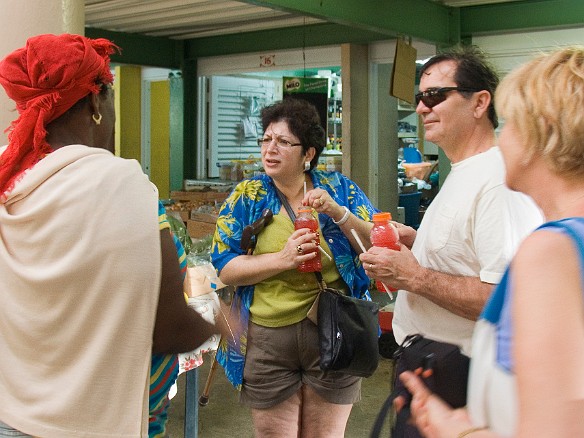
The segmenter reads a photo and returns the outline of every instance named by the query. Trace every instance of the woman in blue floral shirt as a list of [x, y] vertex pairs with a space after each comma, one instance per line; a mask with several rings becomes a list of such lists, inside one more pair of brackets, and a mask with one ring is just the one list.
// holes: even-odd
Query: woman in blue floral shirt
[[[281, 202], [277, 190], [284, 196], [295, 212], [301, 206], [311, 206], [317, 214], [319, 223], [320, 245], [332, 258], [322, 257], [322, 274], [327, 284], [359, 298], [369, 300], [368, 286], [370, 282], [363, 269], [357, 255], [359, 248], [350, 230], [355, 229], [364, 242], [369, 242], [370, 218], [376, 210], [358, 186], [339, 172], [323, 172], [315, 169], [319, 156], [325, 145], [325, 134], [314, 106], [304, 100], [286, 99], [262, 109], [263, 137], [258, 140], [265, 174], [240, 182], [222, 206], [219, 216], [212, 251], [212, 260], [222, 282], [238, 286], [231, 311], [239, 311], [243, 330], [236, 339], [223, 342], [217, 354], [229, 380], [241, 391], [241, 401], [251, 408], [256, 436], [298, 437], [308, 430], [315, 436], [342, 436], [353, 404], [360, 399], [361, 379], [341, 372], [325, 372], [320, 369], [317, 328], [306, 316], [318, 293], [318, 287], [314, 273], [299, 273], [296, 268], [302, 262], [314, 257], [316, 234], [305, 228], [297, 231]], [[243, 228], [260, 218], [266, 207], [273, 212], [273, 220], [258, 234], [253, 256], [240, 247]]]

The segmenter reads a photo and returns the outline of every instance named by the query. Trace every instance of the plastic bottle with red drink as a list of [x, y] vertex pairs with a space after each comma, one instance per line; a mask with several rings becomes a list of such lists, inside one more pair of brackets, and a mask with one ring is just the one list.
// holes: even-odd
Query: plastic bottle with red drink
[[[399, 251], [400, 249], [399, 235], [396, 227], [390, 222], [392, 219], [391, 213], [387, 212], [373, 214], [373, 222], [374, 224], [370, 234], [370, 239], [373, 246], [388, 248], [390, 249]], [[376, 280], [376, 286], [379, 292], [392, 292], [397, 290], [389, 287], [387, 289], [380, 281]]]
[[[318, 231], [318, 222], [312, 213], [312, 209], [309, 207], [300, 207], [297, 214], [294, 224], [295, 230], [303, 228], [309, 228], [313, 233], [317, 233], [316, 244], [319, 245], [320, 241]], [[305, 254], [315, 252], [316, 256], [311, 259], [301, 263], [296, 269], [300, 272], [319, 272], [322, 270], [321, 255], [317, 248], [313, 250], [305, 252]]]

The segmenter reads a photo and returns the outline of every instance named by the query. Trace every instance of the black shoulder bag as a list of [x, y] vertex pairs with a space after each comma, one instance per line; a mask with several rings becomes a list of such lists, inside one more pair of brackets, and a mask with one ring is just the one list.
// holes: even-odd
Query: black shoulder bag
[[[403, 342], [395, 352], [393, 358], [398, 361], [399, 367], [396, 373], [398, 379], [401, 372], [408, 370], [413, 371], [417, 369], [430, 370], [429, 376], [424, 378], [424, 382], [432, 392], [436, 393], [453, 408], [458, 408], [466, 405], [467, 386], [470, 359], [461, 353], [459, 347], [452, 344], [430, 340], [419, 334], [406, 336]], [[405, 425], [409, 419], [410, 413], [409, 404], [412, 397], [403, 385], [397, 382], [395, 388], [385, 401], [376, 419], [370, 437], [379, 438], [385, 418], [392, 406], [394, 400], [399, 396], [405, 397], [405, 404], [398, 414], [398, 425]], [[397, 436], [402, 436], [401, 431], [395, 431]]]
[[[370, 377], [377, 368], [379, 358], [378, 335], [378, 304], [373, 302], [344, 295], [341, 291], [328, 287], [319, 281], [320, 292], [318, 298], [318, 327], [320, 355], [319, 367], [324, 370], [340, 370], [351, 375], [363, 377]], [[318, 277], [322, 278], [321, 273], [316, 273]]]
[[[320, 356], [319, 364], [320, 368], [326, 371], [330, 370], [341, 371], [354, 376], [365, 377], [370, 377], [377, 368], [379, 359], [378, 330], [379, 326], [378, 317], [379, 307], [377, 303], [348, 296], [341, 291], [327, 286], [320, 272], [315, 273], [320, 292], [317, 298], [317, 320]], [[279, 197], [293, 222], [295, 218], [295, 214], [284, 195], [276, 188]]]

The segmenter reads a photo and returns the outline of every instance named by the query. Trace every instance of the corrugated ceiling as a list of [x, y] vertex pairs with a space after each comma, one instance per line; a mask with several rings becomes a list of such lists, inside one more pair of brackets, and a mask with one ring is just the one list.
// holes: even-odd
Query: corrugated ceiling
[[[85, 22], [87, 26], [115, 31], [176, 39], [187, 39], [238, 33], [242, 32], [298, 26], [323, 22], [314, 18], [301, 16], [231, 0], [85, 0]], [[464, 6], [515, 1], [517, 0], [433, 0], [449, 6]]]

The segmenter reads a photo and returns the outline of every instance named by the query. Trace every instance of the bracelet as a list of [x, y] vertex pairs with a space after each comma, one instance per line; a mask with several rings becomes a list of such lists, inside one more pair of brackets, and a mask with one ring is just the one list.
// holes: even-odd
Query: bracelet
[[345, 212], [343, 216], [339, 221], [334, 221], [336, 220], [332, 219], [333, 223], [337, 225], [342, 225], [348, 221], [350, 214], [350, 210], [345, 206], [343, 206]]
[[462, 438], [474, 432], [475, 432], [488, 429], [485, 427], [473, 427], [461, 432], [457, 435], [457, 438]]

